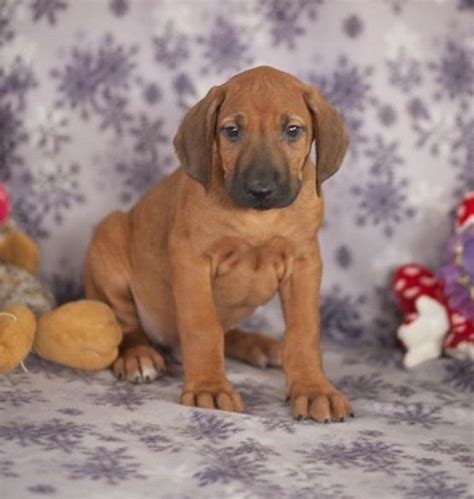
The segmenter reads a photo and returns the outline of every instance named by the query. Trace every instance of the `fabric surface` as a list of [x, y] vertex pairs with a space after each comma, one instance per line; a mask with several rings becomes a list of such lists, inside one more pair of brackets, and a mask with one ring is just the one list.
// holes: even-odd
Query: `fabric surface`
[[88, 374], [53, 365], [30, 357], [26, 364], [29, 372], [18, 371], [0, 379], [0, 497], [4, 499], [41, 497], [76, 498], [152, 497], [169, 498], [255, 498], [278, 497], [301, 498], [416, 498], [461, 499], [474, 497], [473, 471], [472, 364], [447, 359], [432, 361], [412, 373], [399, 368], [400, 357], [393, 350], [329, 347], [325, 348], [325, 360], [329, 376], [351, 396], [356, 417], [344, 423], [319, 424], [293, 420], [284, 399], [284, 375], [280, 369], [263, 370], [228, 361], [229, 377], [243, 397], [248, 412], [240, 414], [189, 408], [176, 404], [181, 384], [181, 374], [178, 366], [172, 365], [169, 374], [148, 386], [115, 381], [111, 372]]
[[[39, 496], [91, 498], [116, 497], [367, 497], [472, 498], [472, 400], [474, 373], [472, 363], [442, 359], [408, 372], [402, 370], [394, 338], [399, 317], [391, 303], [387, 280], [394, 266], [413, 260], [434, 268], [438, 267], [452, 226], [451, 215], [462, 193], [474, 188], [473, 46], [473, 5], [471, 0], [434, 1], [205, 0], [0, 0], [0, 180], [7, 183], [17, 223], [39, 241], [42, 251], [42, 275], [60, 302], [81, 296], [80, 269], [92, 228], [109, 210], [127, 209], [149, 188], [177, 166], [171, 141], [184, 112], [215, 84], [248, 67], [268, 63], [319, 86], [345, 117], [353, 143], [340, 173], [324, 184], [327, 217], [320, 236], [324, 261], [321, 334], [331, 342], [325, 357], [330, 378], [354, 400], [356, 419], [328, 426], [292, 421], [283, 399], [283, 374], [277, 370], [262, 371], [230, 362], [230, 377], [243, 394], [249, 413], [240, 415], [194, 410], [175, 405], [180, 388], [179, 371], [147, 386], [116, 383], [109, 372], [89, 375], [29, 358], [28, 370], [0, 378], [0, 497], [8, 499]], [[246, 323], [252, 327], [281, 334], [283, 326], [278, 300], [271, 302]]]

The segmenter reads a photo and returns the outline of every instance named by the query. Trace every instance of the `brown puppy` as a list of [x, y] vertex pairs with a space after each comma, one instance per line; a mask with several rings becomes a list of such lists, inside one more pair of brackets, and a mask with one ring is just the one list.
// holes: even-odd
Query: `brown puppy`
[[[112, 368], [117, 377], [137, 381], [154, 379], [164, 368], [163, 358], [150, 342], [173, 347], [180, 345], [185, 378], [181, 401], [185, 405], [243, 411], [242, 401], [227, 379], [224, 368], [224, 354], [258, 365], [283, 363], [294, 417], [311, 417], [320, 422], [341, 421], [350, 413], [349, 401], [325, 377], [319, 345], [319, 294], [322, 266], [316, 234], [323, 218], [323, 204], [319, 185], [339, 168], [348, 145], [348, 138], [341, 117], [316, 88], [307, 86], [291, 75], [269, 67], [258, 67], [235, 76], [223, 85], [215, 87], [187, 113], [173, 141], [182, 166], [152, 190], [129, 213], [115, 212], [105, 218], [96, 229], [85, 263], [86, 296], [104, 301], [113, 308], [123, 328], [124, 338], [120, 356]], [[278, 290], [287, 326], [282, 344], [265, 336], [249, 334], [234, 328], [236, 324], [273, 297]], [[313, 139], [317, 143], [318, 168], [309, 159]]]

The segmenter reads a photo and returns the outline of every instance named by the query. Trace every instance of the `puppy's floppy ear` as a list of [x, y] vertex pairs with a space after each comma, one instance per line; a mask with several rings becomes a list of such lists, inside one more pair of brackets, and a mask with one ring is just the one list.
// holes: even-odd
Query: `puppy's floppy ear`
[[216, 130], [217, 112], [224, 99], [224, 90], [222, 86], [217, 86], [210, 89], [207, 95], [193, 107], [188, 111], [178, 129], [173, 142], [177, 155], [181, 165], [188, 174], [203, 185], [207, 189], [210, 184], [212, 160], [213, 156], [213, 148]]
[[332, 176], [339, 168], [343, 160], [350, 141], [343, 119], [335, 108], [325, 99], [317, 88], [313, 87], [305, 87], [304, 98], [313, 118], [314, 137], [316, 142], [317, 158], [317, 190], [319, 196], [320, 185], [323, 181]]

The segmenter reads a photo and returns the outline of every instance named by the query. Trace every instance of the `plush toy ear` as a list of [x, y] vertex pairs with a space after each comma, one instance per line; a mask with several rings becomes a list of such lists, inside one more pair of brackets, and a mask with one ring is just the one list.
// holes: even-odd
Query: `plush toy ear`
[[319, 195], [320, 185], [323, 181], [332, 176], [340, 167], [350, 142], [349, 137], [343, 119], [335, 108], [324, 98], [319, 90], [315, 87], [306, 87], [304, 98], [313, 118], [314, 139], [316, 143], [317, 159], [317, 171], [316, 178], [318, 195]]
[[210, 185], [213, 148], [216, 130], [217, 111], [224, 99], [224, 90], [222, 86], [216, 86], [211, 89], [206, 96], [187, 112], [179, 128], [173, 142], [179, 160], [181, 165], [188, 174], [203, 185], [207, 189]]

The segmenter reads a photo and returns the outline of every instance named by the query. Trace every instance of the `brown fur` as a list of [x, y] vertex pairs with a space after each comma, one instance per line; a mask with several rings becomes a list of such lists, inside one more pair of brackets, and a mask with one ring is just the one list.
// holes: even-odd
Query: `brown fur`
[[[120, 357], [113, 368], [117, 376], [139, 381], [153, 378], [164, 366], [162, 357], [150, 344], [150, 339], [171, 347], [180, 345], [185, 377], [181, 402], [186, 405], [241, 411], [243, 407], [240, 397], [227, 380], [224, 368], [224, 353], [256, 365], [278, 364], [282, 360], [286, 376], [288, 393], [295, 417], [313, 417], [316, 421], [343, 420], [351, 411], [346, 397], [332, 386], [324, 374], [319, 344], [319, 294], [322, 266], [316, 235], [323, 217], [323, 205], [319, 185], [339, 168], [349, 142], [340, 116], [315, 88], [307, 86], [289, 74], [266, 67], [259, 67], [237, 75], [221, 86], [213, 88], [204, 99], [188, 112], [176, 135], [175, 144], [181, 167], [154, 188], [128, 213], [115, 212], [104, 219], [96, 229], [85, 263], [85, 284], [88, 297], [102, 300], [112, 307], [123, 328], [124, 336]], [[294, 185], [302, 184], [297, 197], [288, 206], [272, 209], [243, 208], [230, 199], [229, 190], [233, 180], [263, 158]], [[235, 329], [235, 325], [276, 294], [280, 294], [286, 325], [283, 345], [262, 335], [253, 336]], [[304, 134], [294, 142], [282, 139], [282, 115], [306, 128]], [[225, 124], [237, 120], [244, 131], [242, 139], [233, 144], [220, 132]], [[317, 142], [318, 168], [308, 159], [313, 139]]]

